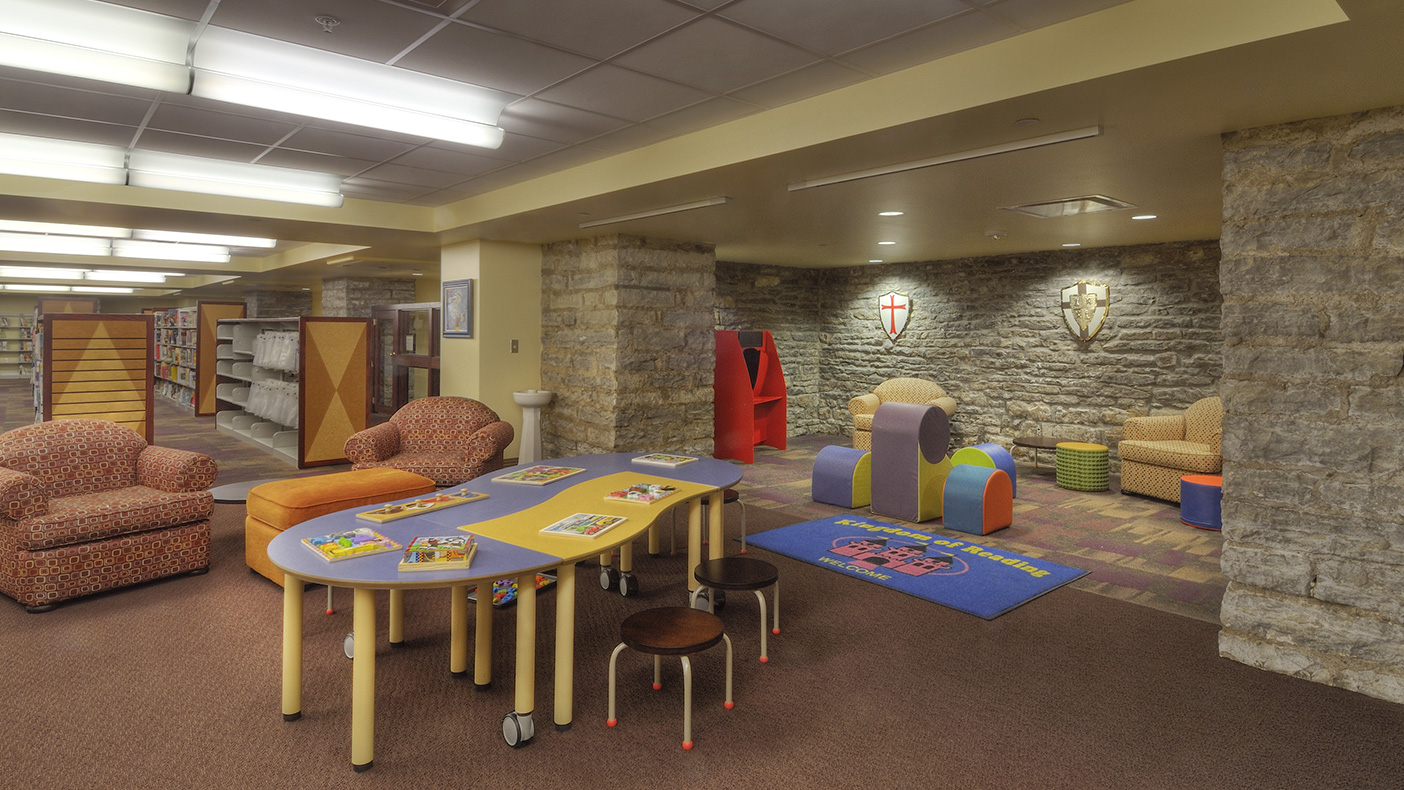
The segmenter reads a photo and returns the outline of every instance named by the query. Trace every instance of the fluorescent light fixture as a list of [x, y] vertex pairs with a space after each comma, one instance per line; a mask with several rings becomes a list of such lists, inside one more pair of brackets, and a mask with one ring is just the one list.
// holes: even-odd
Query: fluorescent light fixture
[[91, 281], [145, 283], [164, 284], [167, 277], [184, 277], [184, 273], [119, 270], [90, 270], [83, 273], [83, 279]]
[[583, 229], [676, 213], [728, 203], [731, 199], [725, 196], [719, 196], [684, 204], [638, 212], [605, 219], [594, 220], [580, 223], [579, 228]]
[[1156, 219], [1158, 215], [1152, 214], [1143, 214], [1141, 215], [1136, 215], [1131, 217], [1131, 219], [1136, 220], [1147, 220]]
[[76, 293], [105, 294], [129, 294], [134, 293], [135, 289], [126, 287], [110, 287], [88, 286], [72, 286], [70, 290]]
[[898, 242], [892, 241], [879, 241], [878, 244], [884, 246], [894, 245]]
[[118, 238], [130, 238], [133, 233], [130, 229], [101, 226], [78, 225], [55, 223], [8, 220], [0, 220], [0, 231], [9, 231], [13, 232]]
[[884, 211], [878, 212], [879, 216], [889, 217], [896, 216], [900, 216], [904, 215], [904, 211]]
[[189, 93], [191, 78], [186, 61], [189, 44], [196, 27], [195, 22], [90, 0], [5, 0], [0, 5], [0, 64], [16, 67], [178, 93]]
[[1081, 243], [1064, 243], [1060, 246], [1067, 248], [1071, 248], [1078, 247], [1082, 246]]
[[0, 249], [5, 251], [100, 256], [107, 256], [111, 254], [111, 243], [106, 239], [66, 236], [58, 236], [5, 232], [0, 232]]
[[227, 235], [166, 231], [143, 229], [132, 230], [132, 238], [143, 240], [223, 245], [231, 247], [252, 248], [273, 248], [278, 243], [276, 239]]
[[870, 259], [869, 258], [868, 263], [881, 263], [885, 261], [882, 259]]
[[218, 263], [228, 263], [231, 259], [229, 248], [220, 246], [181, 244], [162, 242], [117, 239], [112, 242], [112, 255], [116, 257]]
[[498, 148], [504, 133], [496, 125], [503, 109], [516, 95], [228, 29], [209, 26], [195, 45], [192, 60], [195, 73], [191, 94], [205, 98], [482, 147]]
[[909, 162], [890, 165], [837, 175], [795, 182], [788, 185], [788, 190], [794, 191], [903, 172], [939, 165], [969, 160], [1100, 136], [1101, 126], [1092, 126], [1079, 129], [988, 146]]
[[73, 280], [82, 279], [84, 270], [80, 269], [49, 268], [43, 267], [0, 266], [0, 277], [7, 277], [33, 279], [69, 279]]
[[65, 285], [42, 285], [20, 284], [4, 284], [4, 290], [11, 291], [66, 292], [70, 291], [70, 287]]
[[341, 178], [331, 174], [234, 162], [151, 151], [132, 151], [128, 158], [129, 184], [135, 186], [335, 207], [342, 206]]
[[[125, 149], [119, 147], [19, 135], [0, 134], [0, 173], [96, 183], [115, 184], [126, 184]], [[0, 39], [0, 52], [6, 43]]]

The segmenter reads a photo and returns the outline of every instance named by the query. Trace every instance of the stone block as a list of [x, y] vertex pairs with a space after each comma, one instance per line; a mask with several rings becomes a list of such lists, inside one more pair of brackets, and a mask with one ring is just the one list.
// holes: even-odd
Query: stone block
[[1249, 546], [1234, 542], [1225, 544], [1220, 562], [1223, 573], [1229, 580], [1280, 593], [1303, 596], [1310, 593], [1314, 578], [1311, 558], [1301, 553]]

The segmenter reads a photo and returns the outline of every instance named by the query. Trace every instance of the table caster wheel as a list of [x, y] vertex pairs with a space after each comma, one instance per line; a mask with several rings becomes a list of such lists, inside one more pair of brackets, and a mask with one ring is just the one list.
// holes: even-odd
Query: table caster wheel
[[711, 590], [703, 590], [696, 595], [691, 604], [693, 608], [706, 612], [711, 613], [712, 609], [711, 604]]
[[605, 566], [600, 569], [599, 583], [603, 590], [613, 590], [618, 588], [621, 576], [618, 570], [611, 566]]
[[343, 642], [343, 651], [347, 659], [354, 659], [354, 632], [348, 632], [345, 636]]
[[502, 722], [502, 731], [504, 739], [508, 745], [514, 748], [518, 748], [531, 740], [534, 736], [534, 724], [531, 714], [522, 715], [514, 711], [507, 713]]
[[621, 574], [618, 586], [621, 596], [626, 597], [636, 596], [640, 589], [640, 585], [636, 577], [631, 573]]

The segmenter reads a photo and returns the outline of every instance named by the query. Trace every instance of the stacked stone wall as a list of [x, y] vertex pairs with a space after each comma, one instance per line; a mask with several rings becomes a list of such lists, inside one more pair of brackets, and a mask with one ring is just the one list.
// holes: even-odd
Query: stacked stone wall
[[324, 280], [322, 290], [322, 316], [371, 318], [371, 307], [382, 305], [413, 303], [416, 295], [415, 280], [407, 278], [358, 278], [343, 277]]
[[243, 293], [246, 309], [246, 315], [250, 318], [275, 318], [312, 315], [312, 301], [310, 292], [292, 291], [250, 290]]
[[1404, 177], [1404, 107], [1347, 116], [1243, 131], [1225, 136], [1223, 236], [1225, 455], [1223, 569], [1230, 582], [1221, 610], [1220, 652], [1227, 658], [1404, 703], [1404, 476]]
[[549, 456], [636, 450], [665, 450], [710, 455], [712, 450], [713, 301], [715, 292], [715, 263], [711, 246], [643, 239], [629, 236], [607, 236], [543, 246], [542, 386], [557, 393], [543, 420], [543, 451]]
[[[1200, 398], [1215, 394], [1222, 367], [1217, 245], [1210, 241], [1016, 255], [975, 259], [835, 269], [772, 270], [735, 264], [719, 263], [718, 324], [726, 328], [775, 329], [782, 363], [791, 382], [813, 389], [809, 398], [791, 398], [791, 425], [807, 432], [850, 434], [852, 425], [847, 402], [890, 377], [907, 376], [929, 379], [943, 386], [960, 404], [952, 422], [953, 440], [958, 446], [990, 441], [1010, 446], [1015, 435], [1039, 435], [1098, 442], [1114, 447], [1126, 417], [1180, 410]], [[1111, 307], [1103, 329], [1090, 343], [1077, 340], [1067, 329], [1059, 306], [1061, 289], [1082, 280], [1110, 285]], [[911, 317], [905, 330], [894, 342], [881, 330], [877, 298], [892, 290], [911, 297]]]

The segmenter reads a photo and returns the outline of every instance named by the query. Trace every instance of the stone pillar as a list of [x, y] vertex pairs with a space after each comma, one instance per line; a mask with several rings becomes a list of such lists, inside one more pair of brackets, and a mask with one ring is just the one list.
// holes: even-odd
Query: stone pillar
[[313, 311], [311, 292], [301, 291], [249, 290], [242, 295], [246, 306], [246, 315], [250, 318], [276, 318], [312, 315]]
[[361, 278], [342, 277], [323, 280], [322, 285], [322, 316], [371, 318], [371, 306], [410, 303], [415, 301], [415, 280], [411, 278]]
[[714, 363], [715, 260], [712, 246], [621, 236], [610, 236], [546, 245], [542, 259], [542, 388], [557, 393], [542, 437], [546, 456], [657, 449], [710, 456], [712, 449], [712, 379]]
[[1221, 608], [1220, 654], [1255, 666], [1404, 703], [1404, 421], [1404, 107], [1235, 132], [1224, 139], [1224, 225], [1221, 243], [1224, 304], [1224, 538], [1223, 569], [1230, 582]]

